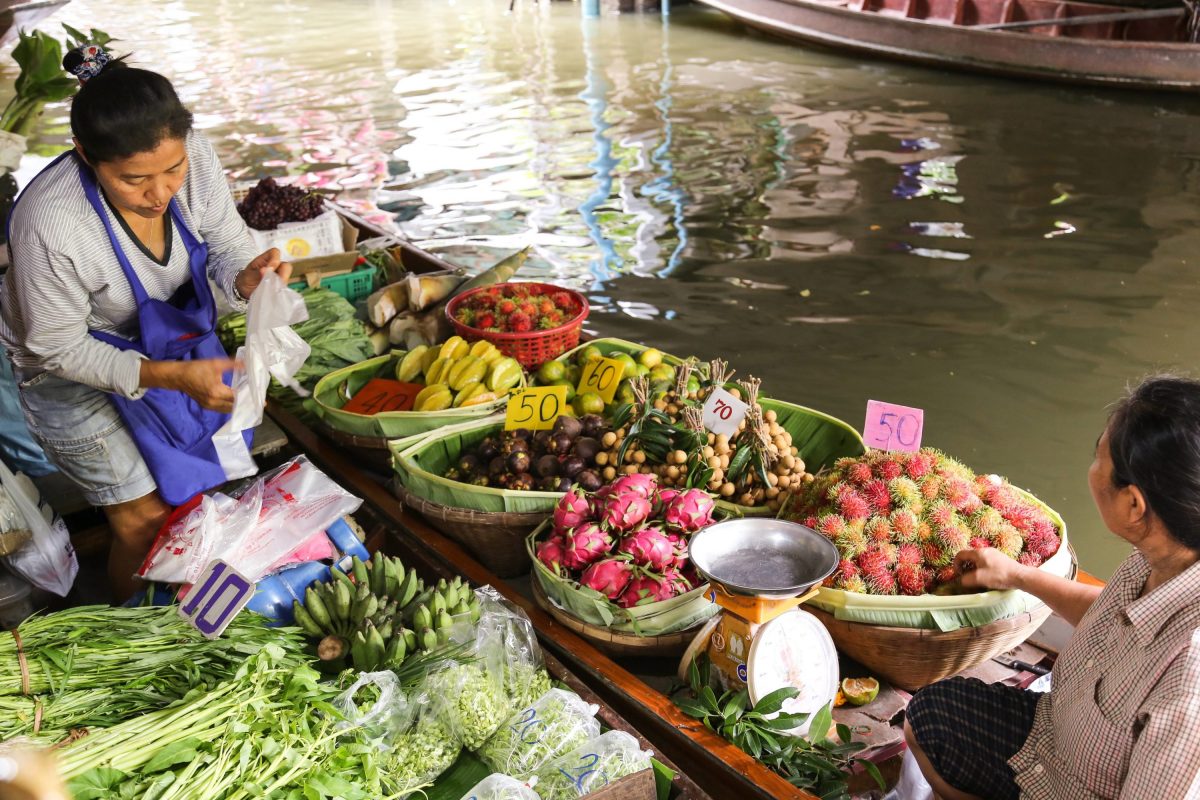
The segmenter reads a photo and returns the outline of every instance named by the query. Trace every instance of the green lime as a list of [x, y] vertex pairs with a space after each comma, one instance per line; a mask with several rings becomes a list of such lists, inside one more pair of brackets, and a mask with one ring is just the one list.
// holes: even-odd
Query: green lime
[[637, 362], [627, 353], [613, 353], [609, 358], [621, 362], [624, 366], [623, 377], [626, 378], [634, 377], [637, 373]]
[[587, 392], [577, 395], [574, 401], [574, 407], [577, 414], [581, 416], [588, 414], [599, 414], [603, 413], [605, 406], [603, 399], [596, 392]]
[[641, 364], [636, 364], [636, 376], [648, 376], [650, 372], [650, 368], [645, 365]]
[[619, 404], [632, 403], [635, 399], [635, 395], [629, 382], [625, 381], [619, 385], [614, 397], [614, 403]]
[[595, 345], [588, 345], [581, 350], [578, 355], [576, 360], [579, 365], [583, 365], [590, 361], [598, 359], [603, 357], [603, 353], [599, 347]]
[[665, 381], [673, 385], [676, 377], [675, 369], [670, 365], [661, 363], [650, 369], [649, 376], [651, 382]]
[[638, 358], [639, 363], [649, 368], [653, 368], [661, 364], [663, 360], [663, 356], [662, 352], [655, 348], [648, 348], [641, 353]]
[[869, 678], [845, 678], [841, 684], [841, 689], [846, 699], [851, 705], [860, 706], [867, 704], [877, 697], [880, 687], [877, 679]]
[[700, 379], [694, 376], [688, 378], [687, 389], [689, 393], [699, 392], [700, 388]]
[[556, 383], [565, 377], [566, 371], [566, 366], [561, 362], [552, 360], [546, 362], [541, 365], [536, 374], [538, 382], [543, 385], [550, 385]]
[[577, 393], [575, 385], [565, 378], [550, 382], [548, 385], [562, 385], [567, 387], [567, 391], [566, 402], [569, 403], [575, 399]]
[[565, 378], [573, 385], [577, 386], [582, 375], [582, 368], [576, 364], [569, 364], [566, 368]]

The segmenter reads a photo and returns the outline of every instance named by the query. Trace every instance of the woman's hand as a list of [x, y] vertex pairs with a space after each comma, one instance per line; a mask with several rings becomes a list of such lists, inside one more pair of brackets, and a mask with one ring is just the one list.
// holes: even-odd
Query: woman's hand
[[977, 550], [962, 550], [955, 557], [954, 566], [959, 575], [961, 584], [964, 588], [975, 589], [992, 589], [1001, 590], [1021, 588], [1023, 573], [1030, 569], [993, 548], [985, 548]]
[[141, 386], [149, 388], [162, 388], [180, 391], [188, 395], [204, 408], [224, 413], [232, 412], [234, 391], [224, 383], [224, 373], [241, 368], [242, 364], [232, 359], [205, 359], [188, 361], [143, 361], [141, 367]]
[[235, 279], [235, 286], [241, 297], [249, 299], [253, 292], [261, 282], [264, 275], [269, 272], [276, 272], [286, 286], [292, 271], [292, 266], [290, 262], [282, 261], [280, 251], [276, 248], [272, 248], [253, 259], [247, 267], [240, 271]]

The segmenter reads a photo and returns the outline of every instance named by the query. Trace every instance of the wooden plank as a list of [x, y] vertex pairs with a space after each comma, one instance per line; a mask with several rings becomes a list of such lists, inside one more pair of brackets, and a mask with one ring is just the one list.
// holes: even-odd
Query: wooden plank
[[267, 410], [298, 448], [329, 475], [358, 496], [393, 527], [391, 545], [396, 553], [447, 575], [460, 574], [476, 585], [490, 584], [529, 616], [546, 649], [550, 650], [654, 743], [657, 750], [676, 764], [715, 798], [788, 798], [792, 800], [817, 800], [813, 795], [795, 787], [733, 745], [678, 710], [669, 699], [594, 648], [474, 560], [463, 548], [438, 533], [415, 514], [406, 512], [380, 481], [363, 472], [335, 446], [325, 441], [272, 401]]

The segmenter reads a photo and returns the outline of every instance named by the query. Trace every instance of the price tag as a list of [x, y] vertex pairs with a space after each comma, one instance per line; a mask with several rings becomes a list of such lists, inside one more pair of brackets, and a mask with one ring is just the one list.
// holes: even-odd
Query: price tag
[[179, 608], [179, 614], [208, 639], [216, 639], [250, 600], [257, 590], [254, 584], [225, 562], [216, 558], [207, 566], [189, 592], [186, 600]]
[[920, 449], [923, 431], [923, 410], [869, 399], [864, 428], [864, 441], [868, 446], [883, 450], [914, 452]]
[[731, 436], [735, 433], [748, 412], [749, 406], [721, 387], [715, 387], [705, 402], [702, 411], [703, 423], [706, 429], [717, 435]]
[[625, 364], [618, 360], [606, 358], [592, 359], [584, 366], [577, 389], [578, 394], [589, 392], [598, 394], [606, 403], [612, 403], [617, 389], [624, 375]]
[[531, 430], [547, 430], [552, 428], [556, 419], [564, 413], [567, 407], [567, 386], [563, 385], [532, 387], [519, 390], [514, 390], [506, 406], [505, 430], [524, 428]]
[[347, 412], [368, 415], [394, 411], [407, 411], [412, 409], [417, 394], [425, 387], [419, 384], [405, 383], [390, 379], [374, 378], [367, 382], [341, 409]]

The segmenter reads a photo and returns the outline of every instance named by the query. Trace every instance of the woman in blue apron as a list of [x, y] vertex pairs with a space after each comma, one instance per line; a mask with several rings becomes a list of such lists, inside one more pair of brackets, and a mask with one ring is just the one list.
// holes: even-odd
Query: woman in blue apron
[[8, 220], [10, 267], [0, 291], [0, 341], [8, 348], [28, 426], [53, 462], [80, 487], [88, 501], [104, 508], [114, 536], [108, 569], [115, 593], [122, 598], [136, 589], [134, 575], [171, 508], [227, 479], [211, 436], [226, 422], [233, 400], [229, 377], [237, 365], [227, 357], [213, 331], [217, 314], [210, 279], [236, 308], [241, 308], [267, 271], [277, 271], [286, 282], [291, 269], [275, 249], [257, 255], [246, 227], [238, 215], [217, 156], [208, 141], [192, 130], [192, 118], [167, 79], [151, 71], [131, 68], [91, 45], [69, 52], [63, 65], [83, 83], [70, 112], [75, 146], [43, 170], [22, 193]]

